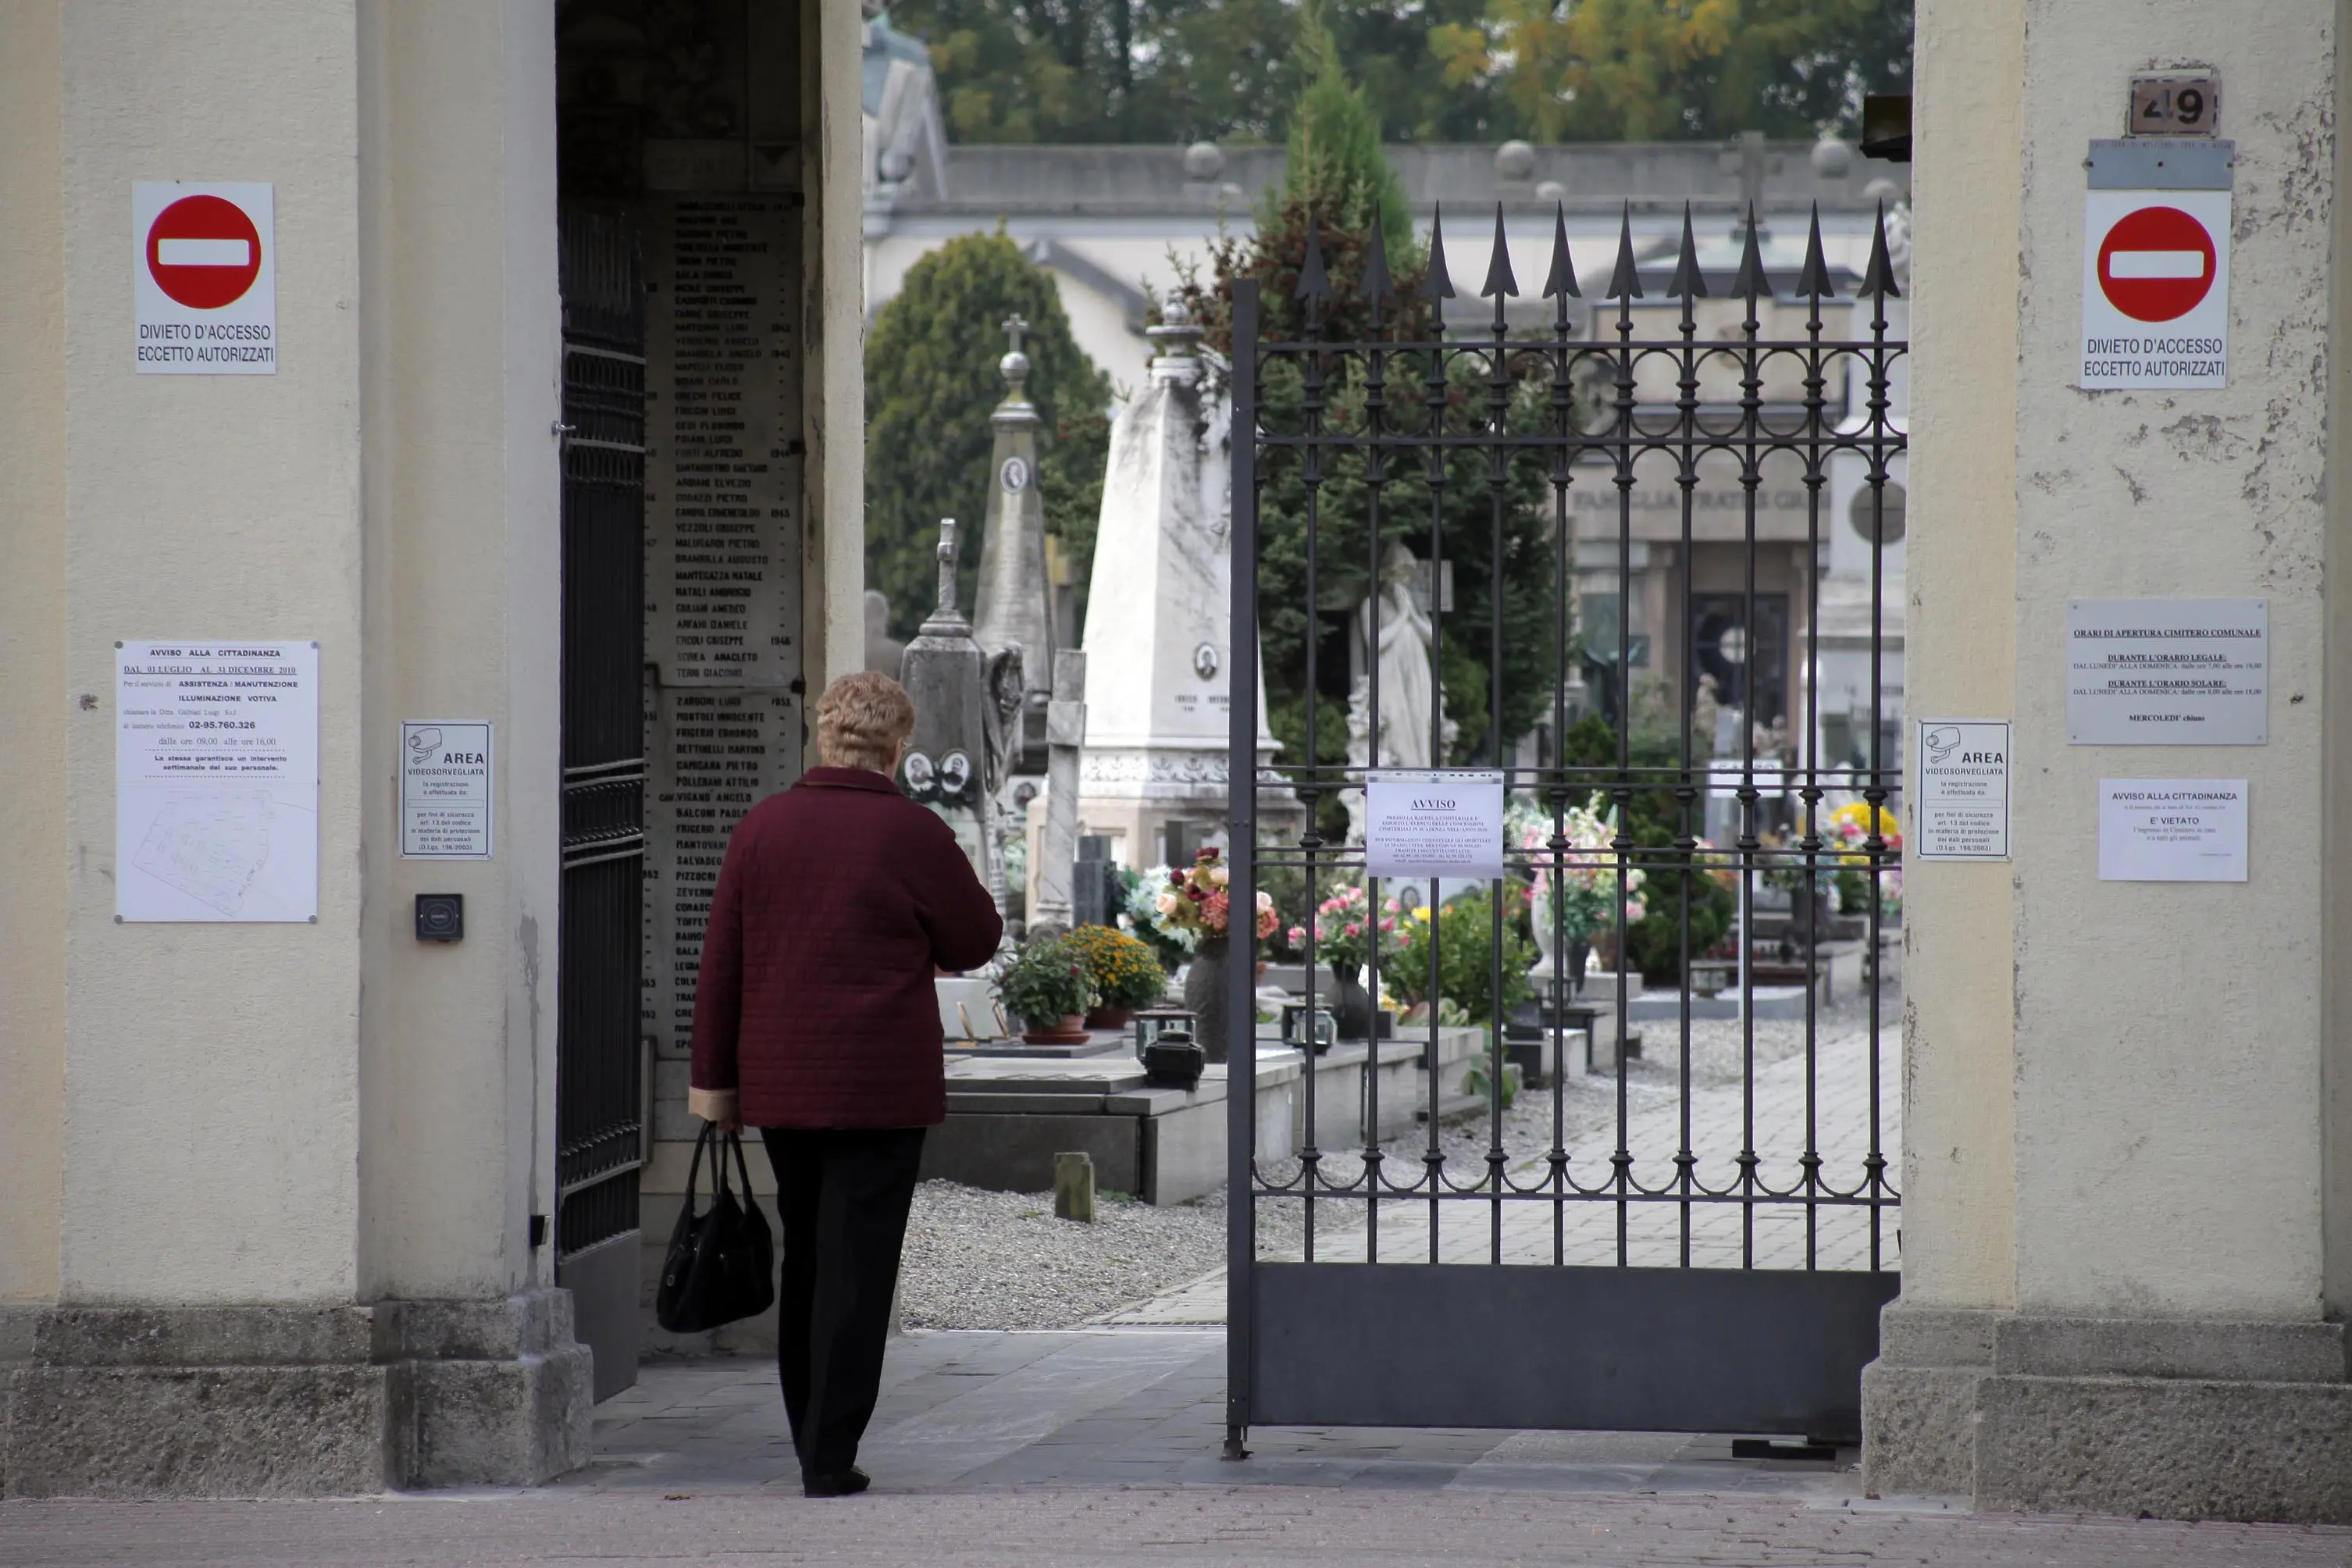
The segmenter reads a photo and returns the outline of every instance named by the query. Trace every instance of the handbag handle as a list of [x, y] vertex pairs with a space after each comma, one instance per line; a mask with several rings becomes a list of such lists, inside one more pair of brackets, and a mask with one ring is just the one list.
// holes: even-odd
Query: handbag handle
[[[688, 1215], [693, 1214], [696, 1203], [699, 1168], [704, 1153], [716, 1130], [715, 1124], [706, 1121], [698, 1137], [684, 1194], [684, 1212]], [[723, 1184], [722, 1156], [714, 1153], [712, 1163]]]
[[[741, 1184], [742, 1202], [747, 1208], [751, 1206], [754, 1201], [741, 1140], [740, 1133], [730, 1133], [726, 1135], [728, 1144], [731, 1149]], [[724, 1168], [719, 1157], [714, 1154], [714, 1166], [719, 1170], [722, 1183], [724, 1179]]]

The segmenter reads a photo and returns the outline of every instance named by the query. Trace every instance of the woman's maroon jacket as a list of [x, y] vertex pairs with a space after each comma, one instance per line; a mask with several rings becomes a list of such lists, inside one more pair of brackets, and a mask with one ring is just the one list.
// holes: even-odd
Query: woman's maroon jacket
[[944, 1121], [943, 1038], [933, 982], [935, 971], [975, 969], [992, 956], [1002, 935], [1002, 919], [943, 819], [903, 796], [880, 773], [822, 766], [750, 810], [732, 833], [709, 911], [696, 998], [690, 1081], [697, 1089], [739, 1089], [740, 1116], [748, 1127], [908, 1128]]

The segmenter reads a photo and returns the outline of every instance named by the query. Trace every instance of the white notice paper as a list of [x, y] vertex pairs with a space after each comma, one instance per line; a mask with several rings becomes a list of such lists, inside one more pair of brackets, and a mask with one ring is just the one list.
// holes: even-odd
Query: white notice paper
[[314, 641], [129, 641], [118, 645], [116, 882], [118, 919], [127, 921], [303, 921], [316, 919], [318, 900], [318, 648]]
[[2104, 881], [2244, 881], [2248, 879], [2248, 781], [2197, 779], [2111, 779], [2100, 781], [2099, 877]]
[[430, 859], [488, 859], [491, 855], [492, 805], [491, 725], [487, 721], [404, 721], [401, 737], [401, 858]]
[[2259, 598], [2207, 599], [2075, 599], [2068, 601], [2068, 741], [2077, 744], [2172, 744], [2257, 745], [2266, 743], [2267, 600]]
[[1368, 773], [1365, 833], [1369, 874], [1375, 877], [1490, 879], [1504, 875], [1504, 774], [1499, 771], [1453, 770], [1389, 771]]
[[1922, 860], [2000, 861], [2010, 858], [2011, 793], [2011, 723], [2006, 721], [1959, 720], [1921, 720], [1917, 725], [1918, 784], [1912, 852]]

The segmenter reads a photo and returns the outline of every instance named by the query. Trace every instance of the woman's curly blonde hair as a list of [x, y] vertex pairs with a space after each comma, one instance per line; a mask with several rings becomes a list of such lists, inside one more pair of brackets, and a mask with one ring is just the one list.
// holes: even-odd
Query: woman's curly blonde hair
[[917, 717], [910, 699], [898, 681], [879, 672], [859, 671], [838, 678], [827, 686], [816, 704], [817, 748], [822, 765], [859, 768], [887, 773], [894, 770], [898, 746], [910, 735]]

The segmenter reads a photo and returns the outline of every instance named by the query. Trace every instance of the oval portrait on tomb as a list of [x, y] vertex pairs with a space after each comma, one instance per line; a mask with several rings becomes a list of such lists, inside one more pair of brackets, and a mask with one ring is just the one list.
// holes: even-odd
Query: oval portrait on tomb
[[939, 767], [939, 782], [944, 792], [952, 795], [961, 793], [971, 779], [971, 763], [966, 753], [959, 750], [950, 752], [940, 761]]
[[920, 752], [909, 752], [905, 758], [902, 770], [907, 789], [910, 795], [920, 798], [932, 793], [937, 782], [932, 763], [928, 756]]
[[1204, 681], [1214, 679], [1221, 668], [1222, 658], [1218, 646], [1205, 641], [1196, 647], [1192, 662], [1198, 677]]
[[1008, 493], [1019, 494], [1028, 487], [1031, 476], [1029, 466], [1025, 459], [1016, 456], [1006, 458], [1001, 468], [1001, 487]]

